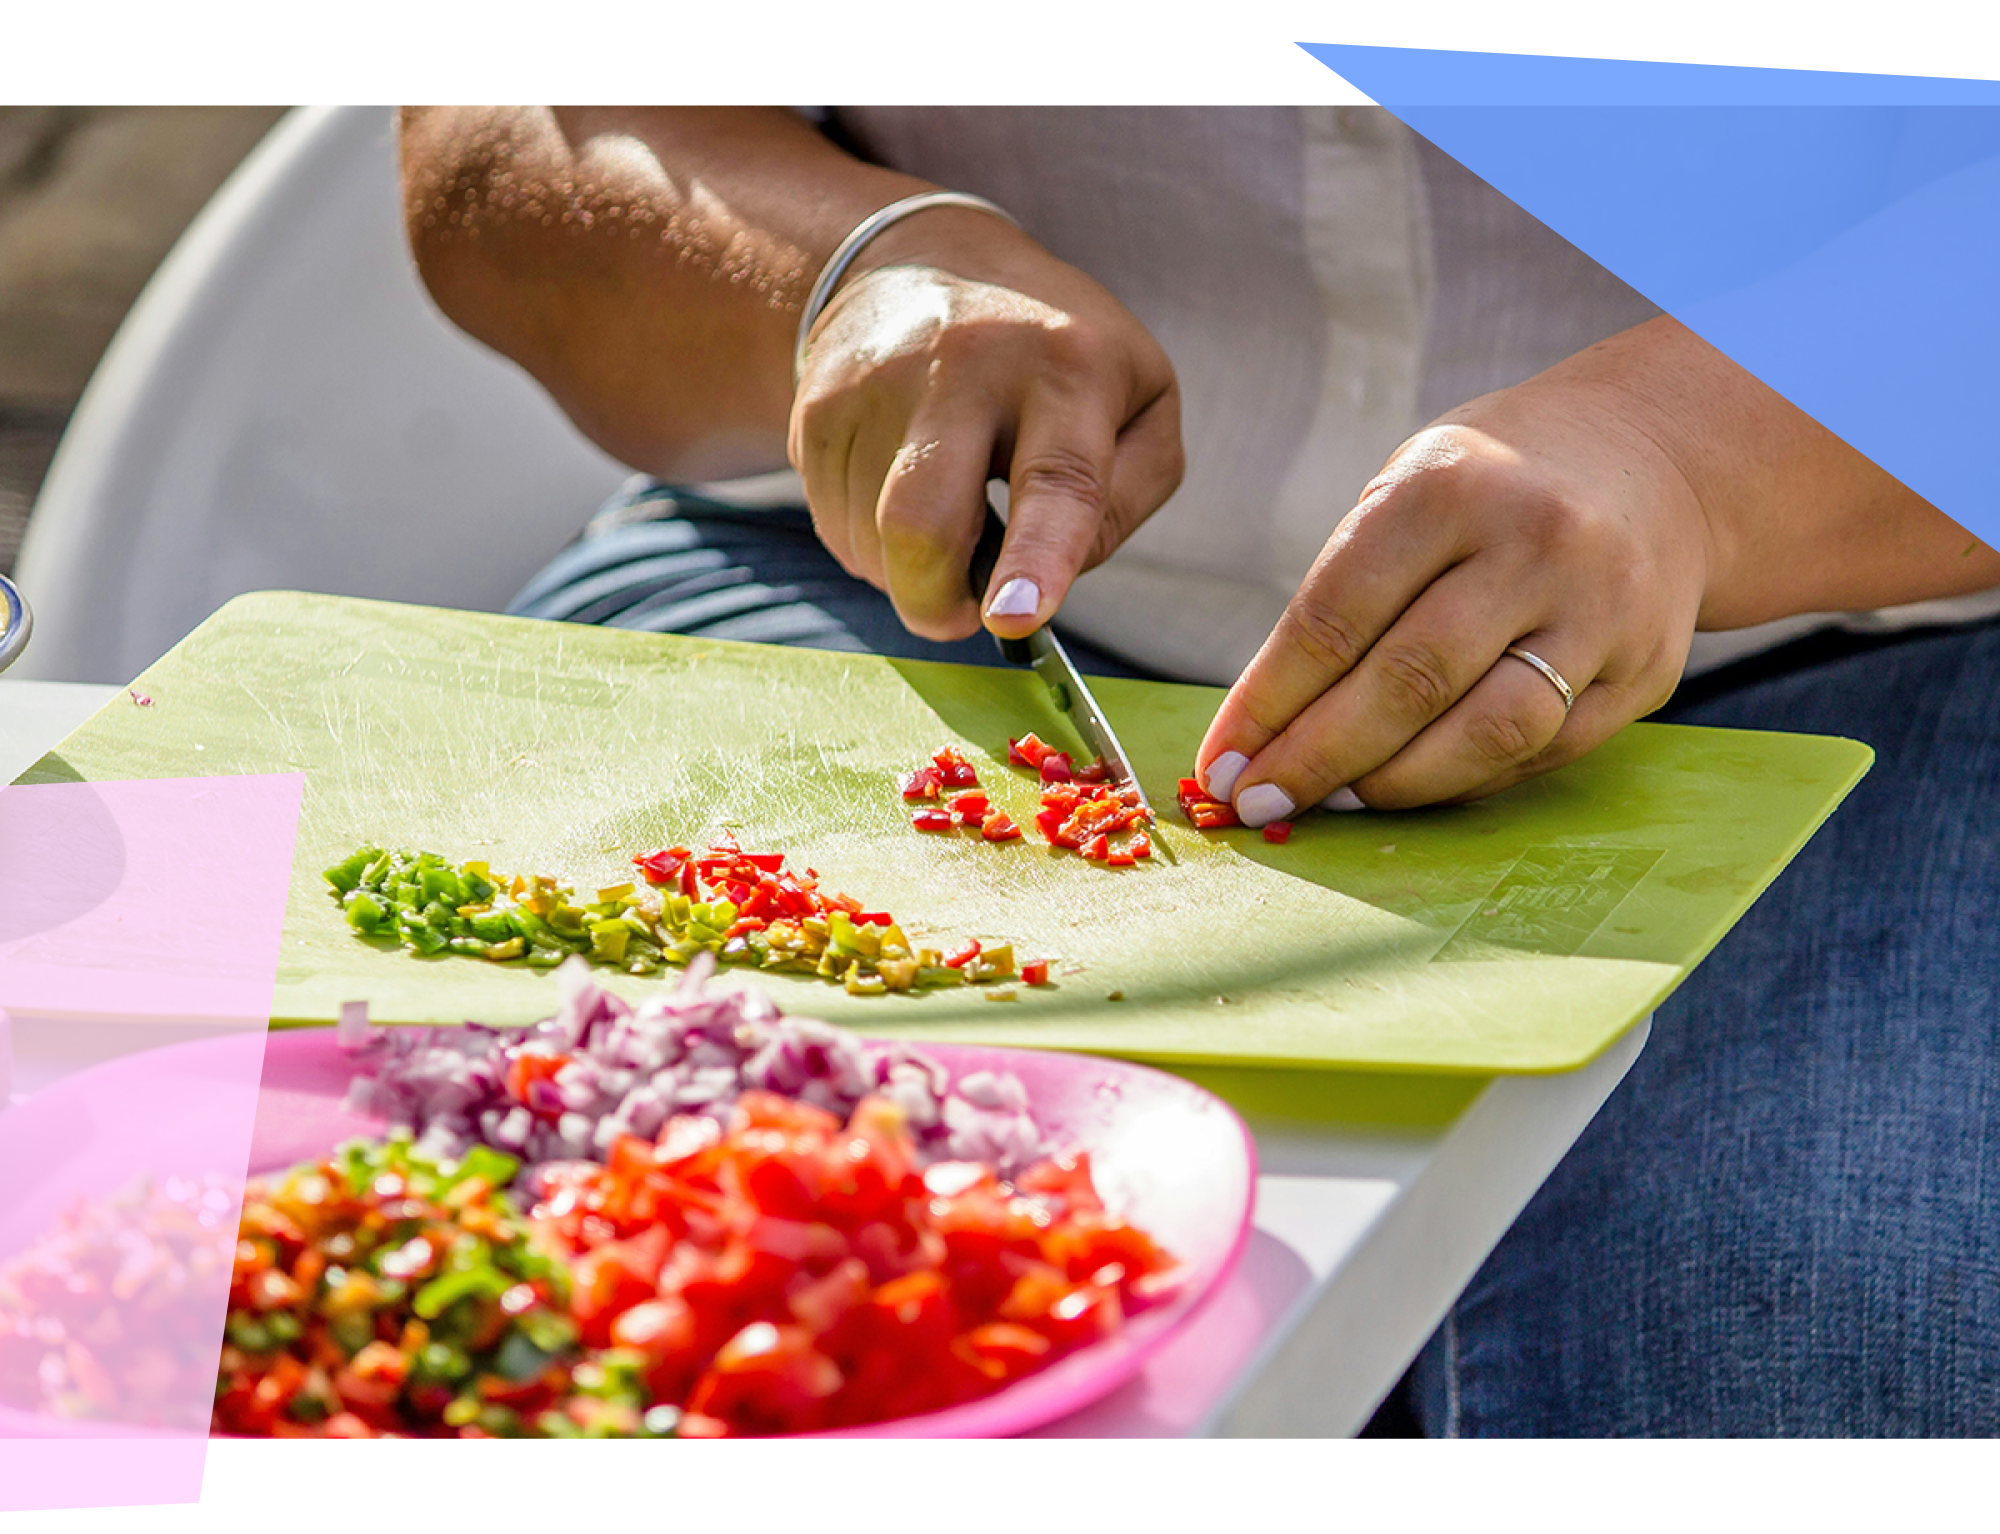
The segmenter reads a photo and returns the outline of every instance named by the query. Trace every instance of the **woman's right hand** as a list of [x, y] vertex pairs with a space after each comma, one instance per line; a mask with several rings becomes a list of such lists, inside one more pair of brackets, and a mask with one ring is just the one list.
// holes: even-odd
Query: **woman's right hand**
[[[1002, 637], [1023, 636], [1055, 614], [1076, 575], [1102, 561], [1178, 487], [1183, 467], [1177, 382], [1165, 352], [1138, 320], [1102, 287], [996, 216], [943, 206], [913, 214], [870, 241], [814, 329], [789, 421], [788, 454], [802, 477], [819, 536], [847, 570], [887, 593], [908, 629], [933, 640], [962, 640], [984, 626]], [[984, 521], [988, 479], [1009, 482], [1008, 532], [990, 586], [976, 601], [966, 572]]]

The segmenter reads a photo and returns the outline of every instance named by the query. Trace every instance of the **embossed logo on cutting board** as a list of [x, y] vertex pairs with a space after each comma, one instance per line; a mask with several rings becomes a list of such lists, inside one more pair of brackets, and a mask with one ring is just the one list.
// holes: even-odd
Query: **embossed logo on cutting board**
[[1526, 849], [1434, 956], [1433, 962], [1501, 958], [1524, 952], [1550, 956], [1573, 956], [1664, 855], [1664, 848], [1538, 846]]

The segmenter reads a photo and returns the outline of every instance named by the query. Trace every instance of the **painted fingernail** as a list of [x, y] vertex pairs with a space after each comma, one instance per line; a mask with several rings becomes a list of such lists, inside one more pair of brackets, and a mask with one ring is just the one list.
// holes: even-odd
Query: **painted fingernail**
[[1239, 817], [1247, 826], [1260, 827], [1272, 821], [1290, 818], [1295, 811], [1294, 800], [1275, 784], [1255, 784], [1243, 790], [1236, 800], [1235, 807]]
[[1331, 811], [1344, 812], [1358, 811], [1367, 808], [1350, 787], [1344, 786], [1335, 790], [1321, 801], [1321, 808]]
[[1234, 750], [1228, 750], [1216, 757], [1202, 773], [1203, 788], [1214, 799], [1226, 801], [1230, 799], [1237, 780], [1250, 759], [1244, 754]]
[[1025, 577], [1014, 577], [1005, 583], [994, 597], [987, 610], [989, 616], [998, 617], [1032, 616], [1037, 612], [1041, 603], [1041, 594], [1037, 583]]

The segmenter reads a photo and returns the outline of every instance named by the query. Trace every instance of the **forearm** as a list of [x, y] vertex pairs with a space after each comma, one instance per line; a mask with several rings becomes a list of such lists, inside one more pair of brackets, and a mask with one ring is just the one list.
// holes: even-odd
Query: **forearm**
[[1701, 507], [1709, 530], [1708, 573], [1698, 625], [1704, 629], [1730, 629], [1804, 612], [1870, 609], [2000, 587], [2000, 555], [1673, 319], [1660, 318], [1608, 339], [1542, 375], [1536, 385], [1608, 391], [1621, 402], [1620, 414], [1643, 431], [1675, 467]]
[[853, 160], [783, 108], [650, 108], [411, 108], [403, 113], [401, 145], [407, 228], [419, 271], [441, 308], [457, 325], [527, 368], [586, 433], [617, 457], [648, 472], [704, 479], [783, 465], [794, 336], [804, 298], [820, 266], [844, 234], [871, 211], [926, 184]]

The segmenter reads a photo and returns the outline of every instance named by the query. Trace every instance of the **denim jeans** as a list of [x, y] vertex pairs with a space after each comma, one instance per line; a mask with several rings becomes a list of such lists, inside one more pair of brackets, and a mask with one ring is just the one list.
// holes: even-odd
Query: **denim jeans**
[[1781, 877], [1656, 1016], [1651, 1039], [1630, 1073], [1477, 1275], [1413, 1370], [1414, 1406], [1430, 1435], [1980, 1435], [2000, 1434], [2000, 734], [2000, 624], [1866, 643], [1812, 642], [1688, 689], [1661, 717], [1684, 723], [1850, 735], [1876, 748], [1875, 767]]
[[[1662, 717], [1688, 723], [1845, 734], [1876, 748], [1876, 767], [1734, 931], [1659, 1012], [1641, 1058], [1460, 1299], [1407, 1380], [1408, 1404], [1431, 1435], [2000, 1434], [2000, 911], [2000, 624], [1878, 642], [1810, 641], [1686, 686]], [[995, 656], [984, 638], [940, 646], [908, 635], [881, 594], [846, 575], [816, 541], [803, 511], [738, 511], [662, 486], [626, 492], [515, 601], [516, 614], [986, 664]], [[1144, 671], [1079, 643], [1079, 663], [1110, 675]]]

